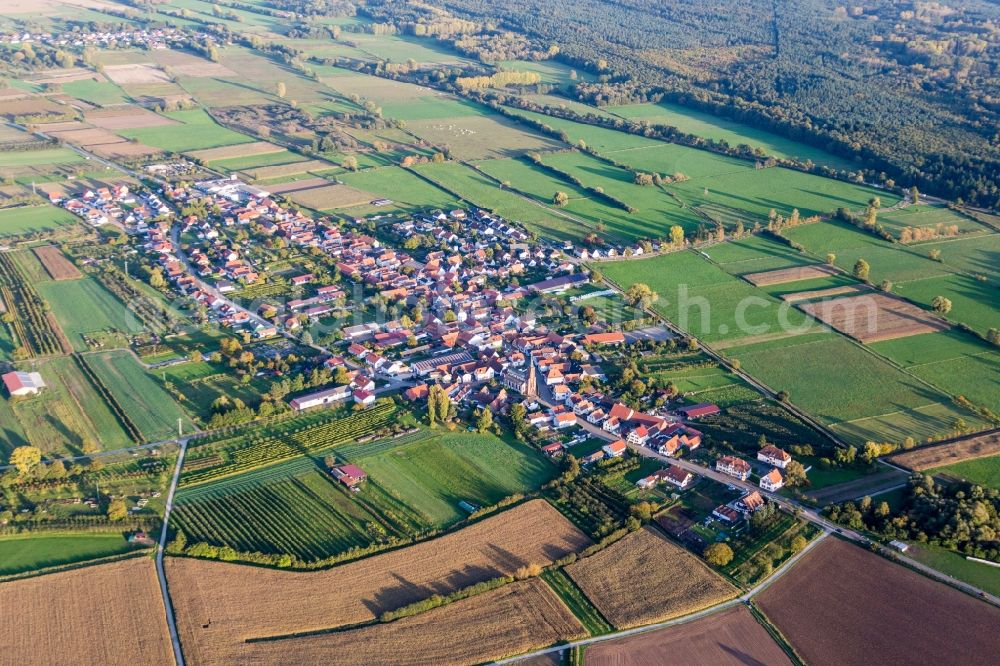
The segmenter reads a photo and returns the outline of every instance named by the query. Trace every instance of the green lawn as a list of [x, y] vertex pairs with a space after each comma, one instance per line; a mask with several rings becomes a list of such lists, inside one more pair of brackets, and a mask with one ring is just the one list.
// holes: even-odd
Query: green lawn
[[492, 505], [507, 496], [537, 488], [554, 476], [557, 470], [538, 452], [520, 443], [509, 443], [494, 436], [468, 432], [455, 432], [442, 435], [360, 458], [354, 462], [366, 471], [371, 479], [427, 518], [432, 525], [447, 526], [468, 515], [457, 505], [461, 500], [483, 506]]
[[990, 456], [957, 463], [932, 470], [934, 474], [941, 473], [967, 480], [967, 481], [1000, 490], [1000, 456]]
[[[0, 237], [43, 231], [49, 231], [75, 222], [79, 219], [65, 210], [47, 204], [38, 206], [25, 206], [0, 209]], [[29, 155], [34, 153], [27, 152], [16, 154]]]
[[143, 330], [143, 323], [110, 292], [94, 278], [87, 277], [79, 280], [53, 281], [37, 285], [38, 290], [44, 299], [49, 302], [58, 321], [76, 351], [86, 351], [88, 347], [82, 336], [88, 333], [113, 330], [129, 333], [136, 333]]
[[106, 386], [125, 412], [133, 421], [147, 440], [155, 441], [176, 436], [179, 418], [186, 432], [191, 432], [192, 423], [173, 399], [142, 367], [129, 352], [121, 350], [86, 355], [86, 362]]
[[182, 152], [250, 142], [252, 138], [220, 126], [202, 109], [187, 110], [163, 113], [163, 115], [179, 122], [175, 125], [171, 125], [125, 130], [120, 132], [123, 136], [136, 139], [142, 143], [175, 152]]
[[8, 167], [41, 166], [60, 164], [72, 164], [85, 161], [83, 157], [76, 152], [68, 148], [48, 148], [39, 150], [7, 151], [0, 151], [0, 168]]
[[80, 534], [38, 534], [27, 536], [0, 537], [0, 575], [15, 574], [42, 568], [84, 561], [127, 552], [133, 548], [121, 534], [94, 534], [82, 533]]

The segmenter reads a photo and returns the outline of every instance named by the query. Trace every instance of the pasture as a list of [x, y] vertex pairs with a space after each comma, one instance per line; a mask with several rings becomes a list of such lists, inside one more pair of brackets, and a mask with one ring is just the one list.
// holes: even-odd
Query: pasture
[[[247, 648], [244, 639], [321, 630], [374, 620], [380, 613], [422, 600], [434, 593], [443, 594], [501, 575], [508, 575], [530, 562], [545, 566], [554, 559], [585, 548], [592, 542], [545, 501], [533, 500], [441, 537], [319, 572], [301, 573], [186, 558], [167, 558], [166, 568], [181, 639], [191, 663], [232, 663], [235, 654]], [[203, 626], [209, 614], [213, 620], [208, 628]]]
[[742, 144], [763, 150], [766, 155], [787, 159], [811, 160], [815, 163], [837, 169], [852, 170], [858, 166], [847, 159], [836, 156], [819, 148], [759, 129], [737, 121], [668, 102], [623, 105], [608, 107], [608, 111], [627, 119], [671, 126], [682, 132], [714, 141], [723, 141], [734, 147]]
[[997, 288], [986, 281], [981, 281], [965, 275], [952, 274], [897, 284], [893, 289], [896, 293], [927, 308], [931, 308], [935, 297], [942, 296], [950, 300], [953, 307], [945, 316], [948, 320], [965, 324], [978, 333], [985, 335], [990, 328], [996, 328], [1000, 319], [1000, 301], [997, 297]]
[[[101, 663], [110, 666], [160, 666], [174, 662], [162, 599], [153, 561], [145, 556], [0, 584], [0, 608], [18, 608], [19, 631], [11, 634], [4, 641], [5, 659], [17, 664]], [[45, 637], [43, 652], [39, 652], [39, 637]]]
[[119, 130], [122, 135], [148, 145], [174, 152], [184, 152], [250, 142], [252, 138], [218, 125], [202, 108], [181, 111], [167, 112], [161, 114], [179, 124]]
[[176, 436], [179, 422], [186, 433], [193, 428], [190, 420], [173, 399], [142, 367], [129, 351], [112, 351], [88, 354], [85, 358], [87, 364], [147, 440], [156, 441]]
[[78, 221], [74, 215], [62, 209], [47, 204], [38, 206], [22, 206], [0, 209], [0, 237], [54, 230]]
[[68, 164], [74, 164], [85, 161], [83, 157], [76, 152], [68, 148], [59, 147], [36, 150], [10, 151], [0, 151], [0, 169], [7, 169], [15, 167], [36, 166], [46, 166]]
[[458, 505], [459, 500], [482, 506], [489, 506], [510, 495], [525, 492], [539, 487], [555, 475], [557, 469], [533, 449], [520, 443], [504, 441], [491, 434], [463, 432], [444, 434], [352, 460], [368, 473], [370, 478], [424, 517], [430, 525], [445, 526], [463, 519], [467, 515]]
[[78, 280], [66, 280], [55, 282], [48, 282], [37, 285], [38, 291], [51, 306], [57, 320], [76, 351], [86, 351], [90, 348], [83, 336], [110, 331], [129, 333], [138, 333], [144, 329], [141, 320], [94, 278], [88, 277]]
[[[1000, 647], [1000, 638], [990, 628], [1000, 623], [1000, 610], [974, 598], [846, 542], [827, 538], [789, 572], [755, 598], [759, 607], [806, 662], [865, 663], [874, 653], [887, 663], [935, 663], [954, 659], [954, 645], [963, 645], [963, 658], [972, 662], [989, 661]], [[900, 608], [908, 609], [906, 614], [899, 614]]]
[[956, 227], [959, 234], [986, 234], [988, 229], [973, 219], [956, 210], [952, 210], [945, 206], [924, 204], [906, 206], [905, 208], [880, 214], [877, 221], [898, 239], [906, 228], [925, 230], [937, 229], [940, 225], [944, 227]]
[[932, 470], [933, 474], [939, 474], [960, 479], [986, 487], [1000, 489], [1000, 456], [993, 456], [964, 461]]
[[406, 124], [412, 133], [435, 146], [447, 146], [453, 156], [459, 159], [473, 160], [516, 156], [535, 151], [555, 150], [566, 147], [557, 140], [538, 133], [504, 117], [485, 112], [477, 115], [463, 115], [413, 121]]
[[[338, 180], [353, 188], [392, 200], [396, 208], [414, 210], [433, 208], [454, 208], [457, 204], [456, 198], [424, 180], [400, 167], [385, 167], [363, 171], [340, 174]], [[357, 214], [364, 214], [363, 210]]]
[[[708, 568], [702, 561], [648, 527], [632, 533], [601, 551], [566, 567], [566, 572], [600, 611], [616, 628], [621, 629], [662, 621], [697, 611], [736, 596], [736, 589]], [[646, 572], [644, 576], [634, 575], [640, 570]]]

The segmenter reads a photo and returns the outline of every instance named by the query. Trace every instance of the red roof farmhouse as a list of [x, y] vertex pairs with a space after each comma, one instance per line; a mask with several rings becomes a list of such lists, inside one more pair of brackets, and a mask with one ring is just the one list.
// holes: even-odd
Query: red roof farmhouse
[[38, 372], [28, 372], [14, 371], [2, 375], [2, 379], [7, 390], [11, 396], [20, 396], [36, 394], [42, 389], [46, 387], [46, 384]]

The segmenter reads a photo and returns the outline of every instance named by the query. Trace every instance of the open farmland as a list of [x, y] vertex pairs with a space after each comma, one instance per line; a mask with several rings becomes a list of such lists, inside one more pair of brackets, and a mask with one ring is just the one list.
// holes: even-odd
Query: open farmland
[[424, 599], [434, 593], [443, 594], [502, 574], [509, 574], [528, 563], [545, 564], [570, 552], [579, 552], [591, 541], [544, 501], [534, 500], [431, 541], [365, 559], [320, 572], [300, 573], [183, 558], [169, 558], [166, 564], [171, 593], [186, 654], [193, 663], [218, 663], [244, 647], [244, 639], [320, 630], [373, 620], [381, 613]]
[[430, 524], [441, 526], [452, 524], [468, 515], [457, 505], [461, 500], [481, 506], [489, 506], [512, 494], [525, 492], [539, 487], [555, 475], [558, 470], [534, 449], [519, 442], [507, 442], [493, 435], [466, 432], [459, 434], [446, 434], [386, 449], [377, 453], [351, 459], [368, 472], [369, 477], [423, 516]]
[[[370, 192], [380, 198], [385, 198], [393, 201], [396, 208], [411, 210], [421, 210], [437, 208], [454, 208], [458, 199], [416, 175], [400, 167], [384, 167], [338, 175], [338, 181], [363, 192]], [[363, 214], [367, 209], [362, 207], [357, 214]], [[379, 208], [371, 208], [372, 211], [384, 210]]]
[[179, 423], [189, 433], [193, 425], [173, 399], [142, 367], [129, 351], [114, 351], [86, 355], [83, 359], [88, 367], [107, 390], [120, 408], [136, 426], [144, 438], [150, 441], [162, 440], [176, 435]]
[[131, 551], [133, 547], [121, 534], [73, 533], [54, 532], [37, 534], [0, 537], [0, 576], [13, 575], [36, 570], [122, 554]]
[[[149, 558], [137, 557], [131, 559], [0, 584], [0, 608], [17, 609], [19, 631], [6, 632], [0, 643], [4, 656], [12, 663], [42, 666], [72, 663], [95, 663], [126, 666], [141, 665], [160, 666], [174, 662], [162, 601], [153, 562]], [[44, 636], [44, 649], [40, 649], [40, 638]]]
[[127, 333], [136, 333], [144, 329], [141, 320], [99, 282], [95, 278], [87, 277], [80, 280], [69, 280], [39, 284], [37, 289], [51, 306], [57, 320], [76, 351], [87, 351], [89, 347], [84, 338], [85, 335], [106, 331], [119, 331]]
[[616, 628], [622, 629], [665, 620], [700, 610], [736, 596], [736, 589], [713, 572], [697, 558], [649, 528], [644, 528], [627, 536], [596, 554], [566, 567], [566, 571], [591, 601]]
[[351, 665], [356, 664], [358, 653], [365, 655], [364, 663], [381, 666], [396, 666], [428, 664], [457, 666], [488, 662], [587, 635], [579, 622], [557, 596], [540, 580], [536, 578], [515, 583], [411, 617], [357, 629], [305, 637], [252, 643], [246, 649], [246, 659], [253, 662], [270, 662], [290, 659], [297, 662]]
[[735, 606], [705, 618], [681, 625], [639, 634], [631, 637], [598, 643], [587, 648], [584, 663], [588, 666], [644, 666], [648, 664], [682, 663], [687, 664], [726, 664], [735, 662], [773, 665], [792, 664], [784, 652], [744, 606]]
[[1000, 455], [976, 458], [934, 469], [934, 474], [961, 480], [1000, 490]]
[[55, 280], [65, 280], [74, 279], [82, 277], [80, 272], [73, 263], [69, 261], [58, 247], [49, 245], [34, 248], [34, 252], [45, 268], [48, 274]]
[[961, 646], [961, 659], [970, 663], [990, 662], [1000, 648], [1000, 636], [992, 629], [1000, 623], [1000, 610], [983, 602], [843, 541], [828, 538], [788, 573], [757, 597], [757, 604], [807, 663], [868, 664], [875, 653], [883, 663], [954, 663], [956, 646]]
[[329, 210], [341, 208], [348, 208], [365, 205], [378, 198], [377, 196], [344, 184], [328, 184], [317, 187], [307, 187], [285, 191], [284, 195], [299, 205], [318, 210]]
[[745, 274], [741, 276], [754, 285], [760, 287], [825, 277], [839, 274], [838, 270], [827, 265], [817, 264], [784, 269], [780, 269], [758, 273]]
[[[988, 228], [968, 216], [944, 206], [928, 205], [913, 205], [882, 214], [877, 218], [880, 224], [897, 238], [907, 242], [907, 229], [912, 231], [919, 230], [925, 234], [934, 231], [948, 235], [952, 229], [959, 234], [971, 234], [980, 235], [988, 232]], [[918, 233], [910, 233], [910, 237], [915, 237]]]
[[992, 456], [1000, 453], [1000, 431], [994, 431], [986, 434], [958, 441], [933, 445], [894, 455], [890, 458], [893, 463], [915, 471], [922, 471], [952, 465], [963, 462]]
[[175, 124], [122, 130], [121, 134], [147, 145], [175, 152], [183, 152], [251, 142], [252, 138], [220, 126], [202, 108], [182, 111], [168, 112], [161, 115], [178, 123]]
[[51, 205], [43, 205], [39, 206], [23, 206], [0, 209], [0, 237], [43, 231], [49, 231], [76, 222], [78, 218], [66, 211]]
[[127, 106], [88, 111], [85, 116], [86, 122], [97, 127], [112, 131], [174, 125], [179, 124], [175, 120], [162, 116], [137, 106]]
[[854, 296], [845, 296], [827, 300], [809, 302], [798, 305], [803, 311], [843, 333], [863, 343], [876, 342], [922, 334], [947, 330], [949, 325], [926, 311], [900, 298], [885, 294], [873, 292]]
[[284, 147], [265, 141], [257, 141], [249, 143], [232, 145], [187, 152], [189, 157], [209, 163], [215, 161], [256, 156], [266, 154], [287, 152]]

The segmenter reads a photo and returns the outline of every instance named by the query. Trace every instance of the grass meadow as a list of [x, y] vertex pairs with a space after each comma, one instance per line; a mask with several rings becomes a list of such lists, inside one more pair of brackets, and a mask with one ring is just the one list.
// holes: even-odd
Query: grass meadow
[[72, 534], [42, 534], [23, 536], [0, 537], [0, 575], [10, 575], [38, 569], [94, 559], [128, 552], [133, 548], [121, 534], [90, 534], [86, 533]]
[[[64, 210], [47, 204], [38, 206], [25, 206], [0, 209], [0, 237], [44, 231], [50, 231], [76, 222], [78, 218]], [[0, 162], [5, 161], [0, 156]], [[29, 155], [33, 153], [22, 153]]]
[[120, 301], [95, 279], [88, 277], [77, 280], [53, 281], [37, 285], [38, 291], [50, 304], [58, 322], [76, 351], [87, 351], [88, 347], [83, 335], [112, 330], [130, 333], [135, 333], [144, 329], [141, 321]]
[[178, 121], [178, 124], [125, 130], [119, 132], [122, 136], [135, 139], [142, 143], [175, 152], [183, 152], [251, 142], [252, 138], [218, 125], [207, 112], [200, 108], [180, 111], [162, 113], [166, 117]]

